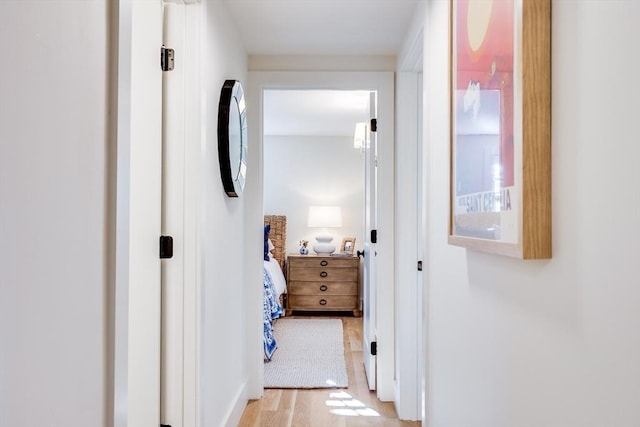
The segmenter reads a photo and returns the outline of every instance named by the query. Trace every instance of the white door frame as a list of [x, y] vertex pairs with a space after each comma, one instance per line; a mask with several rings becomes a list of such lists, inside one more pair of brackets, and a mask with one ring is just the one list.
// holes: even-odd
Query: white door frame
[[420, 338], [418, 331], [418, 323], [421, 318], [418, 305], [420, 285], [417, 266], [418, 258], [418, 229], [417, 225], [418, 201], [417, 169], [418, 163], [417, 119], [418, 87], [417, 73], [409, 72], [399, 72], [397, 82], [398, 98], [397, 125], [397, 146], [396, 153], [397, 169], [396, 182], [397, 188], [396, 195], [397, 213], [396, 232], [397, 238], [396, 261], [396, 317], [395, 321], [396, 335], [396, 377], [395, 401], [399, 419], [418, 420], [420, 394], [418, 372], [418, 353]]
[[419, 170], [423, 163], [420, 157], [422, 141], [418, 139], [422, 133], [419, 128], [422, 124], [422, 118], [417, 116], [422, 110], [421, 105], [423, 98], [420, 89], [418, 74], [422, 71], [423, 53], [423, 25], [418, 25], [414, 31], [407, 50], [402, 59], [397, 78], [397, 105], [396, 118], [397, 122], [396, 157], [396, 206], [403, 208], [397, 209], [396, 226], [397, 245], [396, 258], [396, 355], [397, 359], [395, 376], [396, 380], [395, 399], [396, 408], [400, 419], [413, 420], [421, 420], [423, 387], [421, 363], [423, 335], [422, 272], [418, 271], [417, 262], [422, 261], [423, 266], [427, 264], [420, 252], [422, 235], [418, 215], [422, 201], [421, 186], [418, 180], [422, 175]]
[[202, 92], [201, 77], [203, 4], [198, 0], [183, 0], [185, 4], [185, 36], [184, 51], [186, 75], [184, 80], [185, 102], [184, 108], [185, 120], [184, 194], [184, 220], [183, 224], [184, 240], [184, 309], [183, 318], [184, 326], [183, 341], [184, 345], [183, 364], [183, 427], [199, 427], [201, 422], [200, 378], [201, 374], [200, 355], [200, 345], [202, 319], [201, 306], [201, 250], [200, 246], [201, 196], [200, 192], [202, 140]]
[[[395, 245], [394, 172], [394, 122], [394, 72], [292, 72], [249, 72], [248, 77], [247, 100], [248, 116], [251, 121], [248, 138], [252, 143], [252, 161], [262, 165], [263, 157], [263, 90], [274, 89], [372, 90], [378, 92], [379, 190], [381, 200], [378, 219], [378, 278], [379, 282], [377, 300], [385, 303], [378, 306], [377, 332], [378, 344], [378, 398], [383, 401], [394, 401], [394, 258]], [[261, 312], [257, 308], [255, 313], [247, 313], [248, 325], [256, 325], [248, 330], [247, 344], [248, 354], [248, 384], [249, 398], [259, 398], [263, 391], [263, 361]], [[248, 291], [247, 307], [262, 307], [262, 288], [256, 287]], [[260, 195], [251, 199], [247, 206], [247, 210], [262, 214], [263, 210], [262, 190]], [[249, 277], [258, 276], [253, 270], [260, 268], [260, 259], [255, 259], [256, 267], [247, 272]]]

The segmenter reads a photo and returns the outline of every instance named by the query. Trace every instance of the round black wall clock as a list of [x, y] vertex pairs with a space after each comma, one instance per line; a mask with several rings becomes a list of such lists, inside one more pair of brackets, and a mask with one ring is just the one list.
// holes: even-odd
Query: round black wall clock
[[244, 188], [247, 166], [246, 160], [247, 146], [247, 135], [246, 112], [244, 94], [241, 82], [234, 80], [226, 80], [221, 91], [218, 115], [218, 153], [220, 166], [221, 178], [225, 192], [230, 197], [239, 197]]

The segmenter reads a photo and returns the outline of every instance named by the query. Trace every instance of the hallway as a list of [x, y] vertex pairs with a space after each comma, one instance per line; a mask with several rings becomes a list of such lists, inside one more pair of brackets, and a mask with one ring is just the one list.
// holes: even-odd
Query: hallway
[[399, 421], [392, 402], [379, 402], [374, 392], [369, 391], [364, 371], [362, 356], [362, 318], [342, 317], [343, 324], [345, 356], [350, 386], [346, 389], [266, 389], [263, 399], [249, 402], [240, 422], [240, 427], [267, 426], [287, 427], [306, 426], [314, 427], [381, 426], [419, 426], [420, 422]]

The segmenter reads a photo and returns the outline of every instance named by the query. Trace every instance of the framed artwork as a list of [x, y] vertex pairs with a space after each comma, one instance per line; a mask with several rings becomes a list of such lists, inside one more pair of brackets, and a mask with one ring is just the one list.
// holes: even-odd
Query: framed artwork
[[340, 252], [343, 253], [352, 255], [354, 251], [356, 239], [355, 237], [346, 237], [342, 239], [341, 247], [340, 248]]
[[451, 144], [449, 244], [524, 259], [551, 258], [551, 56], [551, 0], [450, 0], [451, 20], [450, 24], [451, 50], [450, 58]]

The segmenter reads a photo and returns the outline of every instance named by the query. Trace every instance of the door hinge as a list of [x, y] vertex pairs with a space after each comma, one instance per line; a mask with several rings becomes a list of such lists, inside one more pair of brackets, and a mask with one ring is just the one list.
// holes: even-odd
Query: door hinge
[[371, 355], [376, 356], [377, 354], [377, 342], [373, 341], [370, 344], [370, 351]]
[[159, 255], [161, 259], [167, 259], [173, 257], [173, 238], [170, 236], [160, 236]]
[[417, 261], [417, 270], [419, 271], [423, 271], [423, 265], [422, 261]]
[[174, 56], [175, 54], [174, 49], [167, 48], [162, 44], [161, 51], [161, 71], [172, 71], [174, 68]]
[[377, 243], [377, 230], [373, 229], [375, 230], [371, 230], [370, 239], [371, 243]]
[[377, 120], [376, 118], [372, 118], [370, 123], [371, 127], [371, 132], [376, 132], [377, 130]]

